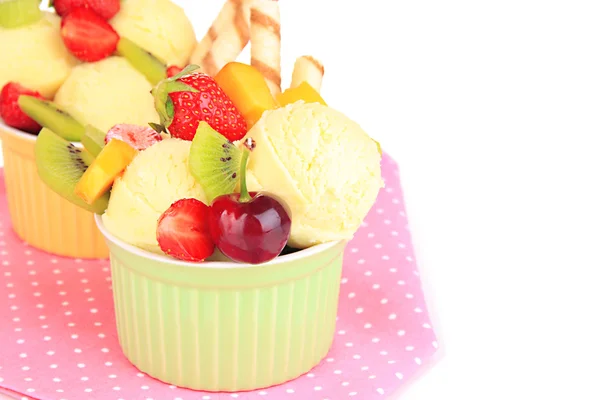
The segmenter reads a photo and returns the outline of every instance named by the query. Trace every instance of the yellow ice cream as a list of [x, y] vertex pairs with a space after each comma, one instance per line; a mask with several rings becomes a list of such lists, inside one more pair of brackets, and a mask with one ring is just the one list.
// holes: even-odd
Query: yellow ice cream
[[128, 0], [121, 3], [121, 10], [110, 22], [119, 35], [127, 38], [168, 64], [185, 67], [196, 44], [196, 37], [191, 23], [182, 8], [169, 0]]
[[157, 222], [162, 213], [168, 209], [173, 202], [185, 198], [195, 198], [206, 203], [206, 198], [203, 190], [190, 173], [188, 167], [188, 161], [191, 142], [178, 139], [170, 138], [157, 143], [145, 150], [140, 152], [128, 167], [122, 177], [117, 179], [113, 185], [108, 208], [102, 218], [105, 225], [110, 233], [130, 244], [162, 255], [156, 237]]
[[36, 23], [22, 27], [12, 29], [0, 28], [0, 52], [3, 56], [0, 66], [0, 88], [10, 81], [14, 81], [30, 89], [38, 91], [47, 98], [52, 98], [60, 86], [67, 78], [73, 66], [78, 63], [77, 59], [69, 53], [64, 45], [59, 31], [60, 27], [60, 19], [56, 14], [44, 13], [44, 17]]
[[145, 126], [150, 122], [159, 123], [159, 118], [154, 106], [154, 100], [150, 93], [152, 86], [141, 73], [134, 69], [126, 59], [119, 57], [110, 57], [98, 62], [82, 64], [75, 67], [70, 75], [58, 91], [55, 98], [56, 104], [82, 123], [92, 125], [106, 132], [115, 124], [127, 123]]
[[304, 248], [321, 243], [352, 238], [375, 201], [379, 191], [383, 184], [380, 165], [381, 157], [377, 145], [363, 130], [359, 125], [334, 109], [320, 104], [298, 102], [272, 111], [267, 111], [245, 136], [254, 138], [256, 146], [249, 158], [248, 169], [251, 177], [248, 181], [249, 190], [263, 190], [284, 200], [290, 209], [292, 222], [290, 246], [297, 248]]

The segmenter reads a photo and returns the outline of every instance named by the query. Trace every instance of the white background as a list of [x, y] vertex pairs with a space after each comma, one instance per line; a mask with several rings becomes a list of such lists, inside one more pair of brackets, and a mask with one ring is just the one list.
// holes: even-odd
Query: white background
[[[564, 0], [442, 1], [417, 0], [383, 1], [281, 0], [284, 84], [288, 84], [295, 57], [308, 53], [324, 61], [326, 72], [322, 93], [326, 101], [358, 121], [399, 163], [416, 250], [444, 354], [435, 367], [402, 393], [402, 399], [533, 399], [554, 398], [583, 400], [600, 398], [600, 275], [600, 144], [600, 9], [597, 1]], [[201, 37], [222, 5], [221, 0], [181, 0]], [[239, 60], [248, 60], [247, 50]]]

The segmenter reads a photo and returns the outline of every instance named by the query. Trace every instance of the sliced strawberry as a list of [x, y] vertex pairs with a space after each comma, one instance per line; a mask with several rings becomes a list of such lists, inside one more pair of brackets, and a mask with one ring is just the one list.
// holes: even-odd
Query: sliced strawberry
[[61, 16], [65, 16], [74, 9], [79, 7], [88, 8], [97, 13], [101, 17], [106, 20], [110, 20], [120, 9], [120, 0], [54, 0], [54, 8], [57, 14]]
[[105, 137], [105, 143], [108, 143], [112, 139], [118, 139], [127, 143], [136, 149], [141, 151], [162, 140], [162, 136], [152, 128], [130, 124], [119, 124], [112, 127], [107, 133]]
[[0, 93], [0, 116], [7, 125], [24, 131], [36, 134], [41, 130], [41, 126], [35, 121], [22, 111], [18, 104], [19, 95], [29, 95], [41, 99], [45, 99], [40, 93], [26, 88], [19, 84], [14, 82], [8, 82], [2, 89]]
[[193, 72], [196, 66], [188, 66], [180, 73], [159, 83], [153, 90], [157, 110], [161, 119], [162, 126], [166, 127], [172, 136], [186, 140], [193, 140], [200, 121], [205, 121], [215, 130], [232, 142], [241, 139], [247, 133], [247, 126], [245, 120], [226, 93], [218, 86], [212, 77], [200, 72]]
[[198, 200], [191, 198], [179, 200], [172, 204], [161, 216], [158, 221], [157, 232], [157, 240], [161, 249], [167, 254], [184, 261], [202, 261], [214, 253], [214, 244], [210, 235], [208, 219], [209, 211], [209, 207]]
[[184, 69], [177, 66], [173, 65], [167, 68], [167, 77], [172, 77], [180, 73], [180, 72]]
[[91, 62], [102, 60], [115, 52], [119, 40], [119, 36], [109, 23], [93, 11], [87, 8], [80, 8], [72, 9], [62, 20], [61, 25], [61, 34], [64, 43], [70, 52], [82, 61]]

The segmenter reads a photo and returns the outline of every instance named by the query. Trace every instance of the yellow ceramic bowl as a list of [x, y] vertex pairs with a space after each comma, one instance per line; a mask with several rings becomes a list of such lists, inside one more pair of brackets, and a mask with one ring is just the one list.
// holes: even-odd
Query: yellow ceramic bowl
[[108, 249], [102, 236], [95, 224], [93, 214], [77, 207], [48, 188], [38, 176], [34, 155], [34, 148], [36, 136], [11, 128], [0, 122], [0, 133], [4, 162], [4, 173], [9, 212], [14, 230], [19, 237], [33, 247], [61, 256], [80, 258], [108, 258]]

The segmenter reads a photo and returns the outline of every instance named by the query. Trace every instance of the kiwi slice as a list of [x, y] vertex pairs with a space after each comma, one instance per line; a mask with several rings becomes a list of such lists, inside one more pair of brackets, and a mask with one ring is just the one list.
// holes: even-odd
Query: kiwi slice
[[103, 213], [108, 206], [109, 194], [107, 193], [90, 205], [80, 198], [74, 192], [75, 186], [94, 159], [94, 158], [87, 150], [78, 148], [68, 141], [62, 138], [47, 128], [43, 128], [36, 139], [35, 148], [35, 157], [38, 173], [42, 181], [52, 190], [70, 202], [86, 210], [99, 214]]
[[65, 139], [71, 141], [80, 141], [85, 131], [85, 127], [67, 113], [56, 106], [53, 102], [46, 100], [42, 100], [31, 96], [21, 95], [18, 100], [18, 103], [23, 112], [44, 127], [49, 129]]
[[43, 14], [40, 8], [40, 0], [0, 0], [0, 27], [11, 29], [20, 27], [35, 23], [42, 18]]
[[165, 63], [127, 38], [121, 37], [117, 45], [117, 52], [126, 59], [128, 60], [131, 65], [145, 76], [150, 83], [154, 86], [167, 77], [167, 68]]
[[81, 142], [85, 149], [89, 151], [96, 158], [105, 145], [105, 141], [106, 133], [90, 125], [85, 126], [85, 131], [81, 139]]
[[189, 164], [190, 172], [201, 185], [207, 197], [208, 202], [211, 203], [216, 197], [226, 194], [233, 193], [236, 186], [240, 178], [240, 168], [242, 153], [236, 146], [219, 133], [210, 127], [208, 123], [201, 121], [191, 144], [189, 160]]

